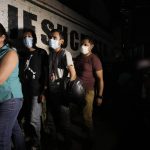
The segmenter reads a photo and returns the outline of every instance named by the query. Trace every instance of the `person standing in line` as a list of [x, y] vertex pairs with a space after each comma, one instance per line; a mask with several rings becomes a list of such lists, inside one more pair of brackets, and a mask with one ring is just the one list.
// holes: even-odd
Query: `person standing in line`
[[[68, 76], [70, 77], [70, 82], [76, 79], [76, 74], [72, 57], [70, 52], [62, 48], [62, 46], [64, 42], [64, 38], [63, 34], [60, 30], [54, 29], [50, 31], [49, 38], [49, 45], [50, 49], [49, 58], [49, 78], [48, 87], [47, 106], [48, 115], [47, 120], [47, 124], [50, 131], [51, 142], [53, 146], [49, 147], [52, 149], [59, 148], [59, 145], [61, 150], [69, 150], [71, 145], [71, 140], [69, 135], [70, 125], [70, 112], [68, 104], [64, 96], [62, 85], [63, 80]], [[59, 137], [64, 140], [60, 142]]]
[[42, 106], [43, 94], [45, 86], [47, 81], [46, 79], [47, 75], [47, 71], [46, 67], [48, 66], [48, 56], [46, 51], [36, 46], [37, 40], [37, 39], [36, 35], [34, 31], [30, 29], [24, 29], [23, 34], [23, 43], [25, 47], [25, 55], [23, 59], [24, 59], [24, 65], [22, 75], [22, 81], [24, 98], [24, 102], [22, 111], [24, 119], [24, 129], [27, 143], [31, 145], [31, 149], [34, 149], [39, 150], [41, 146], [41, 120]]
[[11, 137], [13, 141], [15, 149], [18, 150], [25, 150], [25, 144], [23, 135], [20, 127], [17, 120], [17, 117], [22, 106], [23, 100], [22, 90], [20, 81], [18, 76], [19, 72], [18, 65], [18, 56], [16, 50], [16, 49], [11, 47], [8, 41], [8, 37], [5, 29], [1, 23], [0, 24], [0, 149], [3, 150], [11, 150]]
[[89, 135], [89, 137], [90, 139], [93, 134], [93, 121], [92, 117], [93, 109], [93, 104], [94, 98], [96, 98], [96, 102], [99, 107], [102, 103], [103, 95], [104, 84], [103, 77], [103, 72], [102, 65], [100, 60], [96, 55], [92, 53], [92, 50], [94, 46], [94, 42], [91, 37], [88, 36], [83, 39], [82, 39], [81, 43], [80, 52], [81, 54], [75, 58], [75, 67], [77, 74], [78, 77], [82, 80], [84, 84], [86, 89], [85, 100], [86, 101], [85, 105], [83, 109], [83, 115], [85, 126]]

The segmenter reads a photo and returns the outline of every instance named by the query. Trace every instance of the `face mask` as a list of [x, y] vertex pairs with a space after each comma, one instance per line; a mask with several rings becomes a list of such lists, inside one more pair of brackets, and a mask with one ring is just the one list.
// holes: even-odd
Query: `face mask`
[[58, 40], [50, 39], [49, 41], [49, 45], [52, 49], [56, 50], [54, 49], [60, 48], [59, 41]]
[[85, 55], [89, 53], [89, 52], [88, 48], [90, 47], [82, 45], [80, 49], [80, 52]]
[[31, 37], [26, 37], [23, 41], [24, 45], [29, 48], [32, 48], [33, 44], [33, 38]]

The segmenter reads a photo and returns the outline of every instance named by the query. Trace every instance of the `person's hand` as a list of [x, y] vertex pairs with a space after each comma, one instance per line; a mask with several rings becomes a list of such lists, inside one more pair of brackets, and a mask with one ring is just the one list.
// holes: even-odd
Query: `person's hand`
[[39, 96], [38, 101], [40, 103], [44, 103], [45, 99], [46, 101], [45, 94], [44, 96], [43, 94]]
[[97, 106], [101, 106], [102, 104], [102, 98], [97, 97], [96, 100]]

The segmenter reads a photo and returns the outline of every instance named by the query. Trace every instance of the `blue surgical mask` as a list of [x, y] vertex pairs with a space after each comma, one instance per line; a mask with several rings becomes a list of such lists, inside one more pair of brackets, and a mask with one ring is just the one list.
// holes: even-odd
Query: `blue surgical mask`
[[59, 41], [58, 40], [50, 39], [49, 42], [49, 47], [55, 50], [55, 49], [60, 48]]
[[25, 37], [23, 41], [24, 45], [28, 48], [32, 48], [33, 46], [33, 38], [31, 37]]
[[80, 52], [85, 55], [89, 53], [89, 47], [87, 46], [82, 45], [80, 48]]

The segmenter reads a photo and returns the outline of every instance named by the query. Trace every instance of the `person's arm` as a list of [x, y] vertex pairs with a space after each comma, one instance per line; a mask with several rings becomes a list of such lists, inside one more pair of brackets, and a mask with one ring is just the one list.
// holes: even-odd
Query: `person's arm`
[[70, 75], [70, 80], [72, 81], [76, 79], [76, 73], [73, 61], [72, 56], [70, 52], [66, 52], [66, 64], [68, 71]]
[[98, 79], [97, 86], [97, 93], [96, 98], [97, 104], [99, 107], [102, 103], [103, 93], [104, 85], [103, 74], [103, 70], [98, 70], [100, 71], [96, 71], [97, 81]]
[[5, 55], [0, 62], [0, 85], [4, 83], [8, 78], [11, 74], [15, 68], [18, 62], [18, 57], [17, 53], [13, 50], [11, 51], [10, 51], [7, 53]]
[[46, 100], [46, 96], [48, 84], [48, 55], [44, 49], [44, 51], [42, 55], [42, 78], [43, 80], [41, 93], [39, 97], [39, 102], [44, 102]]
[[76, 73], [75, 69], [73, 65], [71, 65], [67, 67], [70, 75], [70, 80], [72, 81], [76, 79]]
[[46, 90], [48, 85], [47, 86], [48, 82], [48, 74], [49, 76], [48, 68], [49, 70], [48, 65], [49, 67], [48, 58], [48, 53], [47, 55], [46, 50], [43, 55], [43, 61], [42, 59], [43, 63], [42, 61], [43, 67], [42, 65], [43, 73], [43, 78], [44, 82], [43, 80], [43, 86], [44, 90]]

